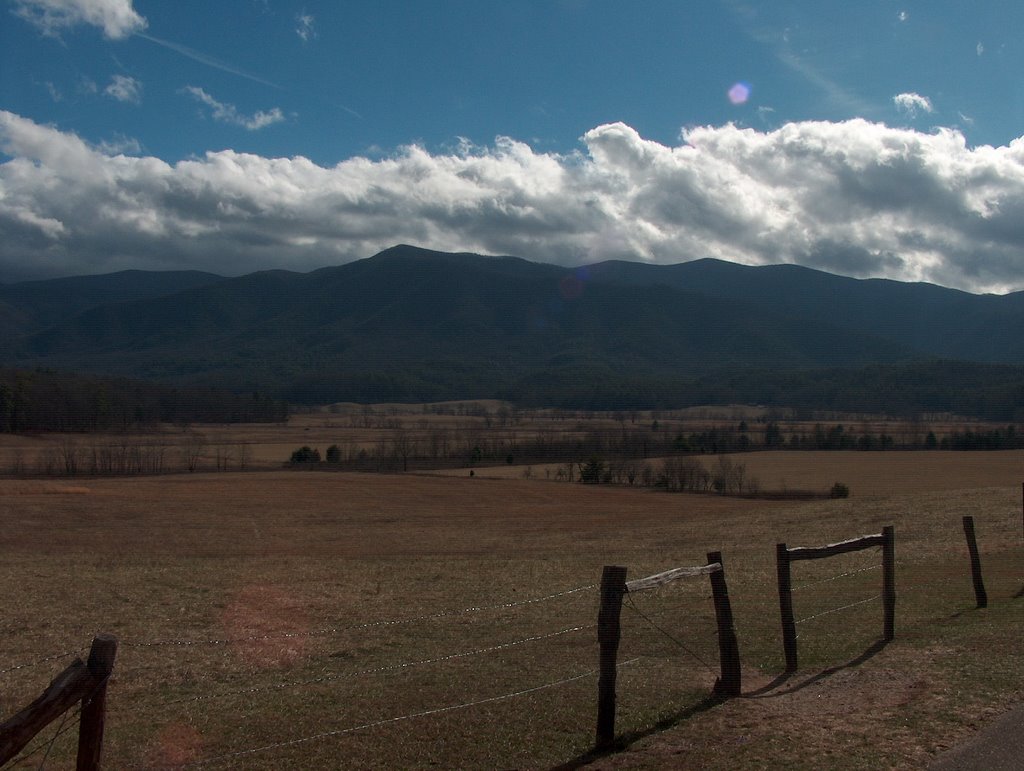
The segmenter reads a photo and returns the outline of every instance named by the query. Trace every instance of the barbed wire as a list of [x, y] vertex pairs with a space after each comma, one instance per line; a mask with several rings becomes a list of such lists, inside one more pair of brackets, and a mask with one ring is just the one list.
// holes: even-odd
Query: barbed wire
[[854, 607], [863, 604], [879, 599], [882, 595], [878, 594], [871, 597], [839, 607], [830, 609], [795, 621], [794, 624], [798, 624]]
[[669, 633], [655, 622], [638, 608], [633, 601], [632, 595], [627, 594], [628, 606], [645, 620], [655, 629], [690, 655], [711, 672], [716, 675], [716, 671], [702, 658], [695, 652], [681, 641]]
[[464, 608], [459, 610], [451, 610], [402, 619], [360, 623], [305, 632], [282, 632], [231, 638], [191, 639], [175, 639], [144, 641], [122, 640], [121, 645], [127, 647], [141, 648], [148, 647], [182, 647], [208, 645], [222, 645], [276, 639], [284, 639], [333, 635], [343, 632], [378, 627], [396, 626], [437, 619], [464, 615], [479, 612], [512, 608], [543, 602], [596, 588], [596, 583], [525, 600]]
[[805, 588], [833, 581], [845, 577], [868, 571], [881, 569], [883, 565], [879, 564], [845, 572], [823, 579], [802, 583], [796, 586], [792, 587], [792, 591], [796, 591]]
[[[446, 662], [507, 649], [528, 643], [595, 628], [596, 624], [572, 627], [546, 634], [532, 636], [493, 646], [444, 656], [389, 665], [358, 671], [329, 674], [314, 678], [226, 691], [165, 701], [148, 706], [159, 707], [216, 699], [235, 695], [256, 693], [317, 684], [330, 681], [371, 675], [392, 671], [398, 671], [414, 667]], [[138, 709], [133, 706], [132, 710]]]
[[5, 674], [19, 670], [33, 667], [47, 662], [72, 656], [80, 658], [84, 649], [75, 650], [46, 656], [38, 659], [13, 666], [0, 670], [0, 675]]
[[[371, 728], [417, 718], [440, 714], [510, 699], [581, 680], [598, 674], [596, 669], [584, 673], [541, 685], [502, 695], [460, 704], [447, 706], [379, 720], [352, 727], [325, 732], [306, 737], [284, 741], [222, 755], [184, 765], [182, 768], [194, 768], [280, 748], [347, 734]], [[639, 659], [634, 659], [618, 664], [619, 667], [630, 664]]]

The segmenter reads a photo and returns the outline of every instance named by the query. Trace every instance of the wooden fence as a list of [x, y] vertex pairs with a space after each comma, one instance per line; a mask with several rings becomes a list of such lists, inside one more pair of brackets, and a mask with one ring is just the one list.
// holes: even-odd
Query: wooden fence
[[77, 765], [78, 771], [95, 771], [100, 768], [105, 717], [107, 683], [112, 671], [117, 649], [117, 639], [110, 635], [102, 634], [94, 637], [87, 663], [77, 658], [56, 677], [38, 698], [0, 726], [0, 766], [17, 756], [28, 743], [51, 723], [77, 704], [81, 703]]
[[820, 547], [801, 547], [787, 548], [786, 543], [779, 543], [776, 548], [778, 589], [786, 666], [786, 672], [795, 672], [798, 667], [796, 624], [792, 600], [791, 565], [792, 561], [820, 559], [879, 546], [882, 548], [883, 588], [882, 592], [883, 608], [883, 636], [886, 641], [894, 639], [895, 601], [895, 577], [894, 528], [887, 525], [881, 533], [848, 540]]
[[606, 750], [614, 744], [615, 728], [617, 662], [618, 650], [621, 637], [621, 607], [625, 595], [659, 587], [678, 579], [708, 575], [710, 580], [718, 630], [721, 676], [716, 680], [714, 692], [723, 696], [738, 696], [741, 691], [741, 668], [739, 651], [721, 553], [717, 551], [707, 554], [708, 565], [677, 568], [632, 581], [626, 581], [627, 567], [607, 565], [603, 570], [598, 620], [599, 660], [598, 705], [595, 744], [595, 750]]

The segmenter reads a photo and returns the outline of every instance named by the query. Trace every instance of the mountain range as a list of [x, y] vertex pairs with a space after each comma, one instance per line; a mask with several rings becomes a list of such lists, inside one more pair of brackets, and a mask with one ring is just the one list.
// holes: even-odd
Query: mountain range
[[514, 258], [446, 253], [399, 245], [364, 260], [305, 273], [274, 270], [230, 278], [202, 272], [128, 272], [0, 285], [0, 363], [8, 367], [43, 367], [271, 393], [302, 402], [445, 399], [487, 396], [537, 401], [592, 402], [595, 392], [629, 407], [668, 400], [687, 382], [713, 392], [715, 383], [773, 382], [825, 372], [907, 372], [921, 382], [947, 377], [954, 362], [958, 372], [987, 372], [1008, 389], [1024, 379], [1024, 294], [977, 295], [932, 285], [846, 278], [791, 265], [749, 267], [707, 258], [668, 266], [614, 261], [571, 269]]

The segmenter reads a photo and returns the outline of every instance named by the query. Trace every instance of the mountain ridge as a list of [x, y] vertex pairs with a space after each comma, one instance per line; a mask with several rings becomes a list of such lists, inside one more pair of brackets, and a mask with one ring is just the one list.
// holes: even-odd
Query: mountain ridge
[[93, 288], [62, 306], [55, 296], [73, 294], [74, 278], [36, 282], [25, 306], [18, 306], [17, 285], [0, 285], [0, 301], [30, 320], [0, 345], [0, 361], [7, 366], [47, 367], [270, 392], [298, 399], [340, 401], [371, 392], [373, 383], [389, 383], [390, 390], [434, 398], [514, 394], [515, 383], [619, 381], [640, 384], [748, 371], [777, 372], [880, 365], [904, 365], [936, 359], [974, 360], [995, 364], [1024, 364], [1024, 296], [974, 295], [933, 285], [845, 278], [799, 266], [742, 266], [711, 259], [660, 266], [610, 261], [571, 269], [512, 257], [439, 252], [401, 244], [366, 259], [303, 273], [275, 269], [229, 278], [195, 272], [141, 277], [112, 273], [104, 295], [104, 277], [88, 277]]

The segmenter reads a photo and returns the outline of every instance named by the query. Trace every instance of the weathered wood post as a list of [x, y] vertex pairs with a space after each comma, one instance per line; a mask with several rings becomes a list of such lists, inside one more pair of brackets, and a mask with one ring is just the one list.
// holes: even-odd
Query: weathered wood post
[[101, 634], [94, 637], [87, 665], [89, 672], [96, 681], [96, 685], [92, 692], [84, 697], [80, 720], [77, 760], [77, 771], [98, 771], [101, 766], [102, 747], [105, 722], [105, 709], [108, 680], [112, 671], [117, 650], [117, 638], [107, 634]]
[[88, 663], [77, 658], [63, 671], [55, 677], [39, 697], [16, 714], [0, 724], [0, 767], [12, 759], [38, 734], [52, 722], [81, 701], [82, 708], [77, 769], [98, 770], [101, 756], [106, 683], [112, 669], [117, 646], [117, 640], [109, 635], [99, 635], [94, 639]]
[[977, 545], [973, 517], [971, 516], [963, 516], [962, 521], [970, 557], [972, 579], [978, 608], [987, 608], [987, 594], [984, 585], [980, 557]]
[[598, 705], [595, 745], [595, 749], [602, 750], [610, 748], [614, 744], [615, 730], [617, 657], [621, 633], [620, 617], [623, 598], [626, 591], [626, 567], [616, 566], [605, 566], [602, 573], [600, 606], [598, 618], [599, 662]]
[[894, 526], [885, 526], [882, 530], [883, 589], [883, 636], [886, 641], [892, 641], [895, 636], [895, 606], [896, 602], [895, 581], [895, 561]]
[[741, 692], [741, 665], [738, 644], [724, 570], [724, 565], [720, 550], [707, 553], [708, 564], [718, 563], [723, 569], [711, 573], [709, 577], [711, 585], [717, 624], [721, 674], [715, 685], [715, 693], [728, 696], [739, 696]]
[[788, 551], [785, 543], [778, 543], [776, 548], [778, 589], [786, 666], [786, 672], [796, 672], [798, 665], [796, 634], [796, 627], [793, 609], [790, 560]]

